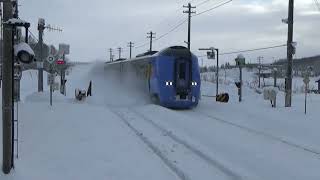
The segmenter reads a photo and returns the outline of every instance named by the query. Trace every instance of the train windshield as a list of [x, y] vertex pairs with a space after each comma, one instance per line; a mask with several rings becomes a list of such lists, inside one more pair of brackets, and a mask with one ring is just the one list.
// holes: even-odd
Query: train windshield
[[179, 76], [179, 79], [186, 80], [186, 63], [180, 63], [179, 66], [179, 72], [178, 70], [179, 74], [178, 72]]

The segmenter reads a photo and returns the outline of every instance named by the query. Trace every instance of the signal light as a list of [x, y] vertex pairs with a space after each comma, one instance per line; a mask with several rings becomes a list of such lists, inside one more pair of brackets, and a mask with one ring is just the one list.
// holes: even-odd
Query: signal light
[[21, 42], [23, 43], [20, 43], [14, 46], [14, 54], [18, 59], [20, 61], [23, 63], [29, 64], [30, 63], [33, 61], [35, 54], [33, 50], [31, 48], [27, 43]]

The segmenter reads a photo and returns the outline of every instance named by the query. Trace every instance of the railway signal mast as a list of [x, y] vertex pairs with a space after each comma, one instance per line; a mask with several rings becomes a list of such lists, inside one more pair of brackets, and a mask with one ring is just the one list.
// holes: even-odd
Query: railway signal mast
[[[209, 48], [201, 48], [198, 50], [203, 51], [207, 51], [207, 58], [210, 59], [215, 59], [217, 60], [216, 71], [216, 96], [218, 96], [219, 92], [219, 49], [217, 48], [211, 47]], [[216, 52], [218, 54], [215, 54], [215, 50]]]
[[183, 6], [183, 7], [189, 9], [185, 11], [183, 11], [183, 13], [187, 13], [188, 15], [188, 42], [185, 42], [189, 45], [188, 46], [189, 51], [191, 46], [190, 40], [191, 42], [191, 20], [192, 14], [194, 14], [197, 12], [191, 10], [196, 8], [195, 6], [191, 6], [191, 2], [190, 4], [189, 2], [187, 6]]

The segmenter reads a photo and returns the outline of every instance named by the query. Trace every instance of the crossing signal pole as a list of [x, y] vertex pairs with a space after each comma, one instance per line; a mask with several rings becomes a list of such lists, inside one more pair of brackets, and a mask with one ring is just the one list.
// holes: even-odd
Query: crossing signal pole
[[109, 49], [110, 57], [110, 62], [114, 61], [113, 60], [113, 56], [112, 52], [113, 54], [113, 49], [111, 48]]
[[45, 20], [46, 19], [40, 18], [39, 17], [38, 23], [38, 27], [39, 35], [38, 33], [39, 38], [39, 42], [38, 43], [40, 51], [39, 54], [39, 59], [40, 57], [38, 64], [39, 62], [38, 73], [38, 92], [43, 92], [43, 79], [44, 61], [44, 45], [43, 38], [44, 30], [46, 29], [50, 31], [55, 31], [62, 32], [62, 29], [54, 27], [50, 26], [52, 25], [47, 25], [46, 27]]
[[288, 32], [287, 51], [287, 60], [288, 58], [287, 73], [285, 91], [285, 107], [291, 107], [292, 101], [292, 73], [293, 59], [293, 55], [295, 50], [293, 44], [293, 33], [294, 7], [294, 0], [289, 0], [289, 4], [288, 17], [287, 21], [284, 21], [288, 23]]
[[188, 43], [188, 49], [190, 50], [191, 45], [190, 41], [191, 43], [191, 20], [192, 14], [196, 13], [197, 12], [191, 10], [197, 8], [192, 6], [191, 7], [191, 3], [188, 3], [188, 6], [184, 6], [182, 7], [189, 9], [185, 11], [183, 11], [183, 13], [187, 13], [188, 15], [188, 40], [187, 45]]
[[132, 57], [132, 48], [134, 47], [134, 43], [131, 42], [131, 40], [128, 44], [128, 46], [130, 49], [130, 60]]
[[119, 57], [119, 59], [121, 59], [121, 55], [122, 49], [120, 46], [118, 49]]
[[150, 48], [149, 50], [151, 53], [152, 49], [152, 43], [154, 38], [157, 38], [154, 36], [157, 34], [151, 31], [148, 33], [146, 34], [148, 34], [147, 38], [150, 38]]

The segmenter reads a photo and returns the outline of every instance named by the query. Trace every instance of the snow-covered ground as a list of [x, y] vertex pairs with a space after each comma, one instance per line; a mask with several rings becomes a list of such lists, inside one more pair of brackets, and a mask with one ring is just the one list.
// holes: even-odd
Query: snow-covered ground
[[[262, 95], [257, 93], [249, 87], [254, 78], [251, 72], [244, 72], [245, 85], [243, 95], [243, 102], [238, 102], [237, 90], [234, 83], [238, 76], [238, 71], [232, 69], [226, 73], [226, 82], [222, 71], [220, 91], [230, 93], [230, 102], [226, 104], [215, 102], [214, 98], [203, 97], [197, 108], [186, 110], [172, 110], [151, 104], [145, 89], [144, 84], [131, 73], [121, 77], [117, 71], [105, 71], [102, 63], [95, 63], [91, 65], [80, 65], [73, 67], [71, 73], [68, 77], [67, 98], [55, 92], [53, 106], [49, 107], [49, 97], [46, 87], [44, 93], [35, 93], [37, 89], [37, 75], [35, 71], [25, 72], [23, 78], [22, 87], [22, 100], [19, 104], [19, 158], [15, 160], [15, 169], [11, 175], [4, 175], [0, 173], [0, 180], [43, 179], [132, 179], [136, 180], [147, 179], [171, 180], [182, 179], [241, 179], [245, 180], [274, 179], [288, 180], [297, 179], [320, 180], [320, 133], [317, 129], [320, 125], [318, 108], [320, 103], [320, 95], [308, 94], [308, 114], [304, 115], [304, 94], [294, 94], [292, 108], [284, 108], [284, 95], [281, 91], [278, 96], [277, 108], [271, 108], [270, 102], [264, 100]], [[93, 83], [93, 96], [81, 103], [74, 101], [74, 88], [81, 88], [86, 89], [91, 79]], [[216, 87], [214, 83], [202, 81], [202, 95], [214, 96]], [[0, 142], [2, 142], [2, 127], [0, 132]], [[0, 149], [0, 160], [2, 160], [2, 149]]]

